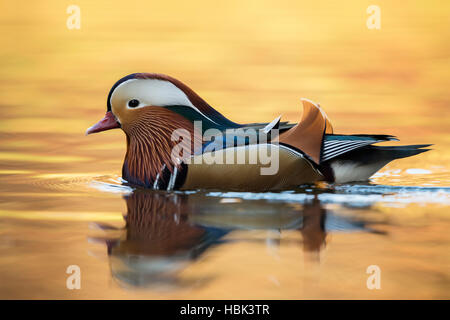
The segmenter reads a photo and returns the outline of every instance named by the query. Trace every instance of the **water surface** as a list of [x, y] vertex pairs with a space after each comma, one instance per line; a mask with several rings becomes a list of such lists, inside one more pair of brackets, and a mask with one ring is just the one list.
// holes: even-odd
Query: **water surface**
[[[2, 42], [0, 65], [0, 298], [53, 298], [60, 299], [123, 298], [152, 299], [269, 298], [273, 299], [350, 298], [386, 299], [395, 298], [450, 298], [450, 219], [449, 50], [449, 3], [429, 1], [426, 7], [418, 1], [399, 6], [382, 0], [382, 30], [368, 30], [365, 25], [367, 5], [358, 1], [275, 3], [231, 1], [219, 4], [201, 0], [195, 3], [134, 1], [123, 3], [78, 1], [82, 16], [81, 30], [66, 29], [66, 4], [55, 1], [22, 4], [11, 2], [0, 6]], [[278, 193], [245, 193], [210, 190], [171, 193], [134, 190], [121, 184], [120, 172], [125, 150], [125, 137], [119, 130], [84, 137], [84, 130], [104, 115], [108, 90], [116, 80], [130, 72], [165, 72], [187, 83], [218, 110], [238, 122], [270, 121], [282, 113], [285, 120], [299, 121], [301, 96], [319, 102], [329, 115], [337, 133], [376, 133], [397, 135], [404, 144], [434, 144], [433, 151], [389, 164], [366, 183], [339, 185], [318, 184]], [[82, 275], [81, 290], [66, 289], [67, 266], [79, 265]], [[381, 268], [381, 290], [368, 290], [366, 268], [374, 264]]]

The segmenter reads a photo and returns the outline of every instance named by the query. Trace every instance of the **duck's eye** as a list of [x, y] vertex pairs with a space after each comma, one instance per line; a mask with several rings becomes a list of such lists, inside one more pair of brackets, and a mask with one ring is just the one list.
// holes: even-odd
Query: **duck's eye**
[[128, 102], [128, 106], [133, 108], [137, 107], [140, 103], [138, 100], [134, 99], [133, 99]]

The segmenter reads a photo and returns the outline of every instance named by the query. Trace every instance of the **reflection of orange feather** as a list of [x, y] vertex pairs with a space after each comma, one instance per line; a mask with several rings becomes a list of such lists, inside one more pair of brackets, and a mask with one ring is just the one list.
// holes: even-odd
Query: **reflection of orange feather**
[[[194, 128], [192, 123], [180, 115], [167, 109], [160, 107], [149, 107], [138, 110], [136, 118], [125, 126], [123, 128], [127, 136], [127, 149], [123, 171], [125, 179], [131, 182], [150, 182], [154, 180], [164, 165], [171, 171], [176, 164], [171, 160], [171, 152], [175, 145], [178, 145], [184, 149], [193, 152], [194, 144]], [[172, 141], [171, 137], [173, 132], [178, 129], [184, 129], [188, 136], [182, 135], [181, 141]]]
[[333, 131], [331, 124], [326, 115], [320, 107], [307, 99], [302, 99], [303, 107], [303, 112], [301, 121], [296, 125], [287, 131], [280, 135], [279, 141], [297, 148], [306, 153], [315, 162], [319, 165], [320, 159], [323, 136], [326, 133], [332, 133]]

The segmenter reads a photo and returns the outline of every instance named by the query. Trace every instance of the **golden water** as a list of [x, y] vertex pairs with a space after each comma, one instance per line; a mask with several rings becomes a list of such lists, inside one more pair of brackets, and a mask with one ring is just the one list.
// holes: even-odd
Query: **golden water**
[[[95, 298], [271, 298], [280, 299], [319, 298], [450, 298], [450, 211], [449, 136], [450, 28], [450, 1], [410, 1], [401, 5], [390, 1], [378, 1], [382, 14], [381, 30], [368, 30], [366, 9], [371, 3], [363, 1], [228, 1], [220, 3], [209, 1], [75, 1], [81, 8], [81, 30], [69, 30], [66, 26], [66, 1], [4, 2], [0, 6], [1, 57], [0, 80], [0, 298], [53, 298], [64, 299]], [[171, 194], [138, 192], [123, 198], [131, 190], [121, 187], [119, 177], [126, 144], [120, 129], [85, 137], [84, 130], [104, 115], [108, 90], [117, 79], [132, 72], [162, 72], [184, 81], [221, 112], [236, 122], [270, 121], [281, 113], [286, 120], [299, 121], [301, 96], [317, 101], [328, 112], [337, 133], [380, 133], [397, 135], [404, 144], [434, 143], [433, 151], [389, 164], [367, 184], [304, 189], [276, 194], [216, 193]], [[81, 290], [66, 289], [67, 266], [78, 265], [81, 269]], [[366, 268], [372, 264], [381, 268], [381, 290], [368, 290]]]

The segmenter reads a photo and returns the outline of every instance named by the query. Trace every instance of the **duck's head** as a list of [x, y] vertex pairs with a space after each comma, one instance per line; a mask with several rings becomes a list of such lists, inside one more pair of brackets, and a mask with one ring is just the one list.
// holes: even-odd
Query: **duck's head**
[[[223, 128], [237, 126], [215, 110], [192, 90], [181, 82], [166, 75], [150, 73], [135, 73], [124, 77], [115, 83], [108, 94], [107, 103], [107, 111], [105, 117], [94, 125], [87, 129], [86, 134], [99, 132], [121, 127], [127, 137], [127, 153], [125, 159], [123, 171], [124, 179], [141, 185], [145, 185], [151, 182], [161, 170], [162, 165], [170, 169], [175, 165], [171, 158], [171, 151], [178, 141], [172, 141], [172, 135], [175, 130], [181, 129], [190, 134], [190, 144], [189, 149], [194, 152], [193, 147], [199, 135], [194, 135], [194, 121], [202, 121], [203, 130], [210, 128]], [[183, 136], [182, 141], [186, 141]]]
[[161, 74], [151, 73], [135, 73], [124, 77], [115, 83], [108, 94], [107, 103], [107, 111], [105, 117], [94, 125], [87, 129], [86, 134], [94, 133], [108, 130], [116, 128], [121, 128], [127, 133], [133, 130], [135, 126], [143, 125], [141, 120], [144, 115], [153, 112], [155, 117], [162, 116], [156, 113], [169, 113], [168, 110], [181, 116], [192, 122], [196, 120], [200, 120], [206, 125], [206, 129], [212, 127], [233, 126], [234, 123], [224, 117], [201, 98], [191, 89], [180, 81], [169, 76]]

